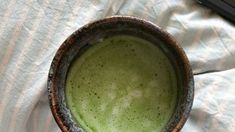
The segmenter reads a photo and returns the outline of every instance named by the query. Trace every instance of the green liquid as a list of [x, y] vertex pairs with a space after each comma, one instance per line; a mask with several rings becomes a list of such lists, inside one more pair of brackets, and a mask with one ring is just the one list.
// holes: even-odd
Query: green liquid
[[65, 94], [67, 103], [74, 117], [80, 126], [87, 132], [157, 132], [162, 130], [170, 118], [175, 108], [177, 98], [176, 77], [175, 72], [169, 60], [158, 47], [149, 42], [139, 38], [124, 35], [122, 36], [115, 36], [99, 42], [90, 48], [79, 57], [73, 64], [70, 69], [67, 77]]

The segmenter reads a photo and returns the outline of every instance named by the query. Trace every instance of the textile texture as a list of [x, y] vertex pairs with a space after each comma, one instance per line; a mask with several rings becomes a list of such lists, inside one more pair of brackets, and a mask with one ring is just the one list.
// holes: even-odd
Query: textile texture
[[80, 27], [89, 22], [112, 15], [127, 15], [139, 17], [153, 22], [167, 31], [175, 38], [185, 51], [189, 59], [193, 70], [195, 82], [195, 97], [192, 110], [182, 132], [235, 132], [235, 65], [235, 26], [210, 10], [199, 5], [194, 0], [59, 0], [0, 0], [0, 98], [0, 132], [56, 132], [60, 130], [54, 120], [49, 107], [47, 95], [47, 77], [51, 62], [57, 50], [62, 43], [69, 35]]

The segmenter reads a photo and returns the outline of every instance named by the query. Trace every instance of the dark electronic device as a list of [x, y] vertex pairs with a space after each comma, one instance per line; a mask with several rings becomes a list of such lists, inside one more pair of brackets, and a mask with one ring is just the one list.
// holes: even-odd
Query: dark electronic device
[[226, 18], [234, 23], [235, 23], [235, 0], [197, 0], [198, 2], [199, 3], [205, 6], [210, 8], [216, 12], [220, 14]]

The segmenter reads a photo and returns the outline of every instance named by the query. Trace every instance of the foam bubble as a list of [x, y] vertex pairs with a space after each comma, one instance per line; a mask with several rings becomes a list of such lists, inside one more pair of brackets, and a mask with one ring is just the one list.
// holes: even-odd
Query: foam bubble
[[111, 100], [116, 98], [116, 94], [113, 92], [109, 92], [107, 96], [108, 96]]
[[104, 112], [107, 108], [107, 104], [105, 103], [104, 103], [100, 105], [100, 111]]
[[152, 80], [147, 84], [151, 87], [158, 87], [159, 83], [159, 81], [157, 80]]
[[112, 115], [116, 115], [119, 114], [119, 110], [120, 110], [116, 105], [112, 110]]
[[136, 90], [131, 90], [129, 94], [131, 95], [129, 96], [136, 97], [142, 97], [143, 93], [141, 90], [135, 89]]
[[87, 109], [88, 101], [87, 100], [83, 100], [81, 104], [81, 108], [83, 109]]

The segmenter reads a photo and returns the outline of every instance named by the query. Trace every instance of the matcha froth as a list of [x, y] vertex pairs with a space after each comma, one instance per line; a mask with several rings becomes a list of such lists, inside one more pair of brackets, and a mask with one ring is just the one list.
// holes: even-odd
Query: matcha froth
[[71, 66], [68, 73], [66, 83], [66, 87], [65, 91], [67, 104], [74, 118], [82, 129], [87, 132], [157, 132], [162, 130], [170, 118], [175, 108], [177, 97], [177, 81], [174, 69], [166, 55], [155, 45], [145, 40], [135, 37], [124, 35], [119, 35], [105, 39], [91, 47], [78, 58], [74, 62]]

